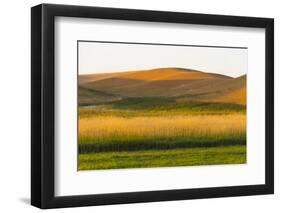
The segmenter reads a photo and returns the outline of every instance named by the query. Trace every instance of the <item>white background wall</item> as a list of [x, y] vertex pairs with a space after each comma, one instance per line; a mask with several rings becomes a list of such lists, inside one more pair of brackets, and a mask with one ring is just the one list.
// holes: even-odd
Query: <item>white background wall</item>
[[[1, 99], [0, 110], [0, 125], [1, 133], [0, 141], [1, 145], [0, 150], [0, 212], [38, 212], [41, 211], [29, 205], [30, 189], [30, 7], [43, 2], [35, 0], [23, 1], [10, 0], [1, 2], [0, 20], [1, 24], [0, 41], [1, 64], [0, 69], [1, 76], [0, 81], [0, 95]], [[279, 71], [281, 67], [279, 61], [281, 50], [280, 44], [281, 24], [280, 1], [276, 0], [253, 1], [247, 0], [234, 0], [230, 1], [222, 0], [154, 0], [147, 1], [139, 0], [109, 0], [105, 1], [83, 0], [55, 0], [51, 1], [45, 0], [44, 3], [73, 4], [113, 7], [119, 7], [140, 9], [161, 10], [216, 14], [270, 17], [275, 18], [275, 116], [275, 184], [275, 195], [195, 200], [122, 205], [118, 205], [50, 210], [52, 212], [90, 212], [94, 211], [99, 212], [167, 212], [230, 212], [280, 212], [281, 206], [281, 144], [281, 116], [281, 75]]]

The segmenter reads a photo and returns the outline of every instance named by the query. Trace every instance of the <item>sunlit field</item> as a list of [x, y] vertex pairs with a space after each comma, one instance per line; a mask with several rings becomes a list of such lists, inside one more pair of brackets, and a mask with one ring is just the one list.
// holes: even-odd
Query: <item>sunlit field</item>
[[[170, 104], [142, 106], [128, 102], [117, 105], [102, 105], [94, 107], [80, 107], [79, 112], [79, 155], [78, 164], [79, 170], [100, 169], [135, 168], [160, 167], [206, 165], [246, 163], [246, 111], [244, 106], [218, 103], [206, 103]], [[140, 108], [133, 108], [137, 106]]]
[[181, 147], [194, 147], [226, 145], [232, 145], [243, 144], [245, 139], [245, 115], [228, 115], [224, 116], [210, 115], [204, 116], [177, 116], [155, 117], [138, 117], [128, 118], [108, 116], [95, 117], [80, 119], [79, 124], [79, 131], [80, 153], [108, 151], [146, 150], [149, 149], [169, 149]]
[[93, 170], [161, 167], [190, 166], [236, 164], [246, 164], [246, 87], [247, 76], [241, 72], [238, 77], [228, 76], [223, 73], [212, 73], [181, 67], [160, 67], [144, 70], [127, 70], [115, 72], [96, 73], [79, 75], [78, 96], [78, 170]]

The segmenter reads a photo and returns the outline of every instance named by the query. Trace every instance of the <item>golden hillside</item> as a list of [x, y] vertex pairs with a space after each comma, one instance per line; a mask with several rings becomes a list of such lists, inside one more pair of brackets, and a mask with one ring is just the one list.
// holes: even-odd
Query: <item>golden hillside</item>
[[79, 77], [79, 102], [87, 103], [108, 102], [130, 97], [170, 97], [175, 98], [180, 101], [196, 100], [203, 101], [213, 101], [220, 102], [246, 104], [246, 77], [245, 75], [238, 78], [234, 78], [220, 74], [208, 73], [190, 69], [174, 68], [158, 68], [160, 69], [155, 69], [140, 71], [133, 71], [110, 73], [101, 74], [81, 75]]

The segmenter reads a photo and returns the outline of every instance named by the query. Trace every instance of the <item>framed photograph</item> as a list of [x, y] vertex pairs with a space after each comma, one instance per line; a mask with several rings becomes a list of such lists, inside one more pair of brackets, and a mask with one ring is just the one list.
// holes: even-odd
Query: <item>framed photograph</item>
[[31, 204], [40, 208], [51, 208], [98, 205], [146, 202], [268, 194], [273, 194], [274, 188], [274, 20], [269, 18], [245, 17], [107, 8], [42, 4], [31, 8], [31, 59], [32, 120], [31, 161]]

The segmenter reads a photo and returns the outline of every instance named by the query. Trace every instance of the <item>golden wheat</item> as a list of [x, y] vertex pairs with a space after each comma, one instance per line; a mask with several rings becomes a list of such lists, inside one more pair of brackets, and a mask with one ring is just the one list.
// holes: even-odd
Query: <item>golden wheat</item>
[[155, 117], [140, 117], [126, 118], [110, 116], [83, 118], [79, 119], [79, 137], [93, 138], [100, 141], [105, 138], [116, 137], [128, 138], [129, 137], [169, 137], [180, 137], [201, 136], [224, 135], [237, 135], [245, 134], [246, 130], [246, 116], [241, 114], [220, 116], [222, 115], [195, 116], [177, 116]]

